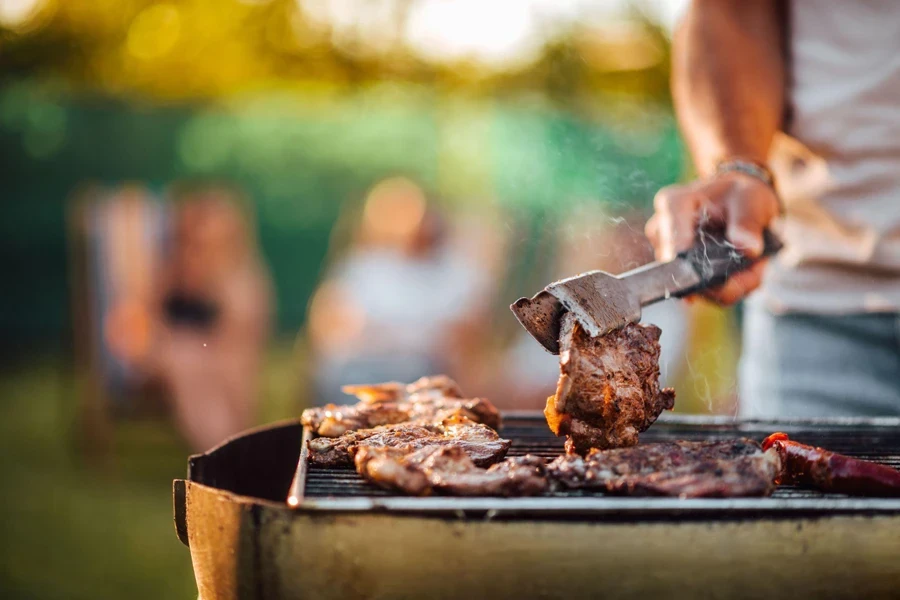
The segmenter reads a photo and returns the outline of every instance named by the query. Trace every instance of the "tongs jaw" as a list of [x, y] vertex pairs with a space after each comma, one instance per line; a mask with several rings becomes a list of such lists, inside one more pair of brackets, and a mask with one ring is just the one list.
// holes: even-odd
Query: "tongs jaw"
[[593, 271], [552, 283], [531, 298], [520, 298], [510, 307], [523, 327], [546, 349], [553, 354], [559, 354], [559, 335], [562, 316], [566, 313], [572, 313], [591, 336], [598, 337], [641, 318], [641, 301], [628, 288], [628, 281], [602, 271]]

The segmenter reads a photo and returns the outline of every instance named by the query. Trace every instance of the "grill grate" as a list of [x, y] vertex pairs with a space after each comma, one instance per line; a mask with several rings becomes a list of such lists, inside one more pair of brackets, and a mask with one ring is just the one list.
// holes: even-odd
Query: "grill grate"
[[[747, 510], [766, 509], [782, 510], [795, 508], [816, 511], [844, 508], [853, 512], [883, 510], [900, 513], [900, 500], [855, 499], [788, 486], [780, 486], [770, 499], [692, 500], [608, 497], [599, 492], [575, 490], [548, 493], [541, 497], [529, 499], [485, 499], [479, 504], [477, 499], [446, 498], [416, 499], [385, 490], [366, 482], [351, 468], [324, 468], [309, 466], [305, 479], [305, 493], [301, 508], [392, 509], [392, 498], [398, 498], [396, 506], [428, 508], [430, 502], [447, 510], [457, 505], [469, 508], [483, 506], [491, 514], [507, 506], [529, 506], [539, 513], [542, 505], [564, 507], [568, 499], [570, 506], [583, 506], [574, 499], [588, 501], [597, 500], [596, 507], [606, 507], [617, 513], [620, 508], [653, 512], [655, 508], [689, 510], [693, 507], [703, 507], [705, 512], [741, 507]], [[885, 464], [900, 469], [900, 424], [887, 424], [871, 421], [821, 422], [765, 422], [729, 421], [714, 418], [682, 417], [675, 415], [661, 420], [641, 436], [642, 443], [678, 440], [710, 440], [746, 437], [760, 441], [774, 431], [783, 431], [796, 441], [823, 447], [833, 451]], [[552, 435], [540, 414], [519, 414], [506, 417], [501, 435], [513, 441], [508, 456], [531, 454], [551, 459], [564, 452], [563, 440]], [[367, 498], [367, 503], [353, 502]]]

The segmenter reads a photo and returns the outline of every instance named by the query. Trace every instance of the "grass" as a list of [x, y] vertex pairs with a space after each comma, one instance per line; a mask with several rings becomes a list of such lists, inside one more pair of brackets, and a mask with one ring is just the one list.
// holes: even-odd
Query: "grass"
[[[196, 599], [189, 551], [176, 539], [172, 519], [171, 481], [185, 474], [187, 449], [165, 421], [124, 422], [118, 426], [112, 456], [101, 465], [86, 459], [76, 444], [77, 399], [75, 374], [56, 356], [31, 358], [26, 367], [0, 373], [0, 528], [0, 598], [80, 599], [127, 598], [131, 599]], [[295, 415], [300, 408], [296, 373], [289, 346], [273, 348], [268, 358], [260, 423]]]

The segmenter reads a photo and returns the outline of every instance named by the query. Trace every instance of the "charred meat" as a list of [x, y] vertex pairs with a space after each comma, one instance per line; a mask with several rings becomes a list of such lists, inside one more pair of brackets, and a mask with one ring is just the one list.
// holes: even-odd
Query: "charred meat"
[[360, 448], [355, 457], [356, 470], [363, 476], [379, 486], [417, 496], [440, 494], [464, 496], [528, 496], [542, 493], [547, 486], [544, 460], [531, 455], [507, 459], [486, 469], [478, 467], [467, 452], [457, 446], [427, 446], [411, 453], [394, 447], [376, 447], [369, 446]]
[[435, 423], [454, 418], [464, 418], [497, 429], [500, 425], [499, 411], [487, 400], [478, 398], [465, 399], [455, 381], [445, 376], [424, 377], [409, 385], [394, 382], [371, 385], [346, 386], [342, 389], [349, 394], [356, 395], [361, 401], [354, 405], [330, 405], [304, 410], [300, 421], [317, 435], [325, 437], [337, 437], [353, 431], [400, 423], [413, 422]]
[[322, 466], [336, 466], [353, 464], [353, 456], [362, 448], [379, 448], [390, 447], [400, 452], [408, 454], [425, 447], [435, 446], [460, 448], [476, 465], [486, 466], [496, 462], [504, 457], [511, 442], [502, 438], [490, 427], [464, 419], [453, 418], [440, 423], [403, 423], [349, 432], [337, 438], [320, 437], [308, 441], [308, 459], [311, 464]]
[[548, 466], [548, 473], [555, 486], [571, 489], [590, 489], [618, 495], [697, 497], [736, 497], [769, 495], [775, 489], [775, 481], [782, 465], [777, 452], [763, 450], [760, 445], [748, 438], [729, 441], [711, 442], [691, 442], [683, 441], [647, 444], [634, 447], [592, 452], [585, 458], [575, 455], [560, 456]]
[[674, 406], [674, 390], [659, 388], [660, 329], [654, 325], [631, 324], [602, 337], [592, 338], [569, 313], [562, 320], [560, 338], [560, 376], [555, 395], [548, 399], [545, 414], [550, 429], [558, 436], [567, 435], [566, 451], [584, 456], [591, 448], [606, 449], [633, 446], [638, 443], [638, 435], [656, 421], [661, 412]]

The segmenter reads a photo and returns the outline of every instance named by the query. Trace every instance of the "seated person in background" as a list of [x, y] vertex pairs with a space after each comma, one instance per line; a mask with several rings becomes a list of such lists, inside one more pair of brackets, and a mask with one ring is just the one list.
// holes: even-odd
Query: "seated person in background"
[[172, 243], [156, 279], [154, 298], [147, 310], [149, 324], [149, 342], [144, 353], [131, 355], [131, 362], [148, 384], [162, 387], [178, 427], [193, 449], [205, 450], [253, 424], [258, 401], [258, 384], [264, 350], [268, 336], [271, 307], [270, 283], [245, 217], [235, 201], [234, 193], [223, 188], [212, 187], [178, 194], [174, 215]]
[[207, 448], [252, 425], [258, 403], [258, 385], [263, 355], [269, 332], [271, 305], [270, 283], [248, 224], [228, 191], [214, 188], [192, 194], [177, 208], [174, 247], [162, 281], [159, 337], [155, 360], [156, 369], [171, 394], [176, 420], [191, 445], [198, 449]]
[[354, 400], [340, 392], [340, 385], [391, 381], [411, 382], [426, 374], [445, 373], [458, 380], [463, 389], [479, 389], [467, 376], [475, 371], [470, 367], [486, 349], [488, 310], [495, 291], [495, 253], [489, 243], [499, 239], [485, 234], [484, 225], [467, 224], [458, 235], [438, 211], [428, 206], [423, 190], [410, 181], [398, 178], [383, 181], [372, 189], [366, 201], [361, 220], [345, 253], [327, 269], [325, 278], [310, 303], [308, 332], [314, 363], [315, 402], [347, 403]]

